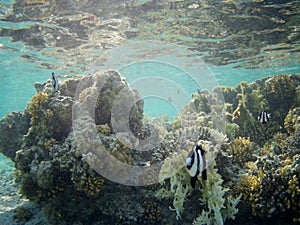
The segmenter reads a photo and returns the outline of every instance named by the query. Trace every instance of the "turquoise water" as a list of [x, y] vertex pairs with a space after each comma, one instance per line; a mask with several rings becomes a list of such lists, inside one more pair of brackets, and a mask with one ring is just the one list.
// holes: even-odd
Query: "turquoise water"
[[[191, 98], [191, 94], [202, 88], [191, 77], [189, 73], [185, 72], [186, 68], [179, 68], [174, 65], [158, 62], [145, 61], [138, 63], [133, 63], [119, 70], [122, 76], [126, 77], [129, 84], [134, 88], [138, 89], [145, 102], [145, 113], [151, 116], [162, 116], [166, 115], [172, 117], [178, 114], [183, 105], [187, 104]], [[0, 65], [1, 73], [0, 92], [1, 96], [0, 111], [0, 117], [11, 111], [23, 111], [27, 103], [35, 92], [34, 86], [34, 82], [44, 82], [49, 79], [52, 71], [55, 71], [58, 76], [61, 74], [67, 74], [68, 71], [52, 70], [41, 68], [42, 59], [37, 57], [36, 60], [28, 61], [21, 56], [25, 54], [36, 54], [26, 48], [20, 43], [13, 43], [7, 38], [0, 38], [0, 41], [5, 47], [0, 48]], [[251, 82], [269, 76], [273, 76], [279, 74], [300, 74], [300, 65], [292, 63], [282, 66], [276, 66], [260, 69], [251, 69], [239, 68], [234, 64], [219, 66], [207, 65], [211, 73], [211, 79], [215, 79], [216, 85], [235, 86], [242, 81]], [[144, 84], [148, 85], [148, 81], [155, 77], [164, 79], [174, 83], [169, 86], [164, 86], [160, 87], [152, 84], [149, 88], [153, 91], [145, 92]], [[182, 99], [176, 99], [176, 94], [179, 89], [181, 94], [185, 94]], [[174, 96], [171, 103], [167, 97]], [[160, 93], [163, 89], [167, 93]], [[49, 57], [48, 61], [52, 60]]]
[[[179, 64], [176, 60], [182, 60], [170, 57], [172, 59], [159, 61], [149, 60], [151, 61], [143, 60], [136, 62], [133, 58], [131, 64], [125, 64], [120, 69], [120, 65], [114, 65], [109, 68], [118, 69], [122, 76], [126, 77], [129, 84], [134, 88], [138, 89], [145, 102], [145, 114], [152, 116], [168, 116], [172, 118], [178, 114], [184, 105], [188, 103], [191, 98], [191, 95], [199, 89], [209, 89], [206, 85], [207, 79], [211, 80], [214, 86], [218, 85], [235, 86], [242, 81], [250, 82], [268, 76], [273, 76], [279, 74], [289, 74], [300, 73], [300, 68], [299, 64], [293, 62], [282, 65], [271, 64], [269, 67], [256, 69], [248, 69], [239, 67], [239, 63], [220, 66], [205, 64], [201, 61], [201, 66], [205, 65], [205, 71], [201, 71], [209, 76], [202, 79], [202, 72], [190, 72], [188, 66]], [[0, 38], [0, 42], [2, 46], [0, 49], [0, 63], [1, 73], [0, 92], [1, 96], [0, 111], [0, 117], [11, 111], [23, 111], [27, 103], [35, 92], [34, 86], [34, 82], [44, 82], [50, 78], [50, 74], [54, 71], [59, 76], [69, 74], [70, 68], [60, 70], [43, 68], [45, 63], [53, 64], [57, 63], [55, 58], [46, 57], [39, 53], [27, 48], [20, 42], [13, 42], [8, 38]], [[162, 79], [166, 82], [166, 86], [158, 81], [157, 82], [153, 79]], [[76, 75], [83, 75], [79, 71]], [[153, 83], [149, 85], [151, 79]], [[160, 83], [160, 86], [155, 85]], [[198, 71], [196, 66], [195, 70]]]
[[[72, 36], [74, 31], [57, 25], [49, 20], [35, 20], [25, 19], [18, 21], [6, 20], [5, 18], [13, 13], [12, 1], [0, 0], [0, 27], [6, 31], [14, 32], [17, 30], [26, 31], [31, 29], [35, 26], [40, 26], [43, 31], [39, 36], [45, 41], [45, 46], [34, 47], [32, 43], [28, 44], [27, 36], [31, 33], [25, 33], [21, 36], [14, 34], [10, 35], [5, 32], [0, 38], [0, 93], [1, 97], [0, 108], [0, 118], [10, 111], [22, 111], [31, 97], [35, 92], [33, 82], [45, 82], [54, 70], [59, 79], [66, 76], [74, 76], [91, 73], [96, 69], [95, 62], [100, 61], [104, 64], [104, 68], [117, 69], [125, 77], [133, 88], [137, 88], [145, 101], [145, 114], [152, 116], [168, 115], [173, 118], [191, 98], [191, 94], [200, 89], [211, 89], [218, 85], [235, 86], [242, 81], [250, 82], [268, 76], [273, 76], [279, 74], [287, 74], [300, 73], [299, 57], [297, 51], [289, 51], [289, 47], [273, 45], [269, 45], [261, 43], [262, 49], [257, 55], [251, 58], [243, 58], [224, 65], [215, 65], [203, 62], [194, 54], [192, 50], [183, 57], [173, 55], [172, 49], [167, 49], [165, 53], [155, 58], [146, 56], [154, 53], [150, 51], [152, 45], [148, 46], [146, 51], [122, 51], [119, 57], [113, 56], [114, 63], [107, 63], [101, 61], [103, 54], [110, 51], [101, 49], [94, 43], [87, 42], [72, 51], [63, 45], [68, 45], [69, 41], [58, 43], [65, 36]], [[229, 40], [231, 36], [219, 38], [190, 38], [185, 36], [179, 39], [189, 42], [193, 41], [211, 44], [221, 43]], [[289, 25], [294, 29], [294, 33], [287, 36], [291, 40], [299, 35], [298, 26], [289, 21]], [[182, 18], [178, 18], [170, 15], [168, 24], [171, 17], [173, 22], [189, 22]], [[165, 80], [165, 84], [158, 85], [158, 77]], [[142, 5], [149, 1], [139, 1], [138, 6]], [[184, 58], [189, 58], [191, 64], [187, 64]], [[204, 70], [198, 73], [197, 65]], [[80, 37], [75, 37], [73, 41], [80, 41]], [[125, 45], [129, 40], [124, 40], [121, 45]], [[128, 43], [136, 43], [133, 38]], [[156, 52], [160, 47], [154, 46]], [[58, 33], [53, 34], [56, 28]], [[264, 57], [264, 61], [258, 61]], [[207, 55], [206, 50], [203, 55]], [[123, 64], [118, 62], [123, 60]]]

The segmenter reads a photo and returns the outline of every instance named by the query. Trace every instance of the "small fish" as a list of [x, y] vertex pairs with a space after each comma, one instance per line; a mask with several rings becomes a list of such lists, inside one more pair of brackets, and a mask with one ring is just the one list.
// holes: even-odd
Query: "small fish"
[[266, 124], [268, 121], [269, 123], [270, 117], [271, 114], [266, 112], [267, 111], [262, 111], [258, 117], [258, 119], [262, 124]]
[[195, 186], [197, 178], [197, 177], [200, 173], [203, 180], [207, 180], [207, 173], [205, 156], [205, 152], [202, 148], [202, 145], [198, 144], [197, 144], [195, 145], [194, 145], [192, 150], [189, 152], [188, 157], [186, 160], [186, 166], [191, 177], [190, 183], [193, 188], [195, 188]]
[[52, 84], [54, 92], [57, 92], [59, 88], [58, 80], [57, 79], [53, 71], [52, 74]]

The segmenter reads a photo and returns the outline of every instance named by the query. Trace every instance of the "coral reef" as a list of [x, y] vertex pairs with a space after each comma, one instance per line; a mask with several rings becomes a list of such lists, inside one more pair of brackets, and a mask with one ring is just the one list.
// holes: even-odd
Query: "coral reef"
[[[90, 199], [90, 203], [95, 202], [105, 186], [105, 179], [98, 174], [84, 158], [84, 153], [88, 153], [89, 149], [87, 145], [88, 141], [84, 139], [80, 142], [81, 135], [85, 133], [77, 129], [72, 132], [71, 127], [74, 126], [73, 119], [77, 122], [77, 126], [81, 120], [83, 126], [87, 129], [95, 128], [95, 133], [99, 135], [99, 139], [107, 146], [112, 156], [124, 163], [132, 163], [131, 149], [120, 142], [111, 127], [111, 123], [108, 110], [113, 107], [114, 100], [125, 85], [122, 81], [119, 74], [114, 71], [106, 71], [87, 77], [71, 79], [61, 82], [59, 93], [53, 93], [52, 89], [48, 86], [49, 81], [44, 85], [44, 89], [39, 90], [32, 98], [25, 111], [28, 116], [28, 124], [29, 128], [22, 143], [17, 147], [11, 148], [12, 152], [16, 155], [16, 181], [20, 183], [20, 193], [32, 201], [39, 204], [46, 203], [45, 210], [46, 214], [54, 221], [58, 219], [70, 223], [69, 215], [74, 213], [71, 198]], [[81, 117], [78, 121], [78, 115], [72, 115], [77, 95], [82, 99], [94, 97], [96, 113], [93, 121], [88, 115], [87, 120]], [[140, 101], [132, 105], [133, 109], [130, 113], [132, 118], [130, 131], [137, 133], [141, 127], [142, 109], [143, 103]], [[91, 85], [96, 85], [94, 89], [102, 91], [97, 93], [93, 96], [86, 96], [85, 89], [91, 89]], [[127, 96], [126, 101], [131, 96], [137, 97], [137, 93], [128, 89], [126, 93]], [[11, 120], [9, 115], [2, 120], [6, 123]], [[81, 216], [74, 216], [73, 221], [80, 220]], [[70, 204], [71, 208], [67, 209], [62, 203]], [[87, 207], [84, 203], [82, 207]], [[76, 210], [80, 211], [80, 206]], [[109, 91], [114, 94], [108, 94]], [[75, 113], [79, 113], [75, 109]]]
[[297, 108], [291, 108], [288, 113], [284, 121], [284, 126], [287, 131], [290, 135], [294, 135], [299, 128], [300, 120], [298, 115], [300, 115], [300, 107], [295, 107]]
[[[172, 123], [162, 118], [143, 118], [143, 103], [137, 92], [126, 85], [116, 71], [109, 70], [96, 73], [92, 75], [60, 81], [60, 90], [55, 94], [48, 82], [40, 87], [27, 106], [24, 113], [10, 113], [0, 121], [0, 150], [15, 161], [15, 177], [20, 186], [20, 193], [42, 207], [50, 222], [54, 224], [159, 224], [228, 224], [230, 219], [235, 219], [237, 224], [242, 224], [247, 219], [255, 218], [271, 221], [280, 218], [290, 222], [299, 222], [300, 174], [300, 138], [298, 89], [300, 84], [299, 77], [292, 75], [281, 75], [277, 77], [264, 79], [250, 84], [242, 83], [235, 88], [219, 87], [213, 92], [204, 91], [193, 94], [192, 100]], [[191, 188], [189, 175], [184, 167], [187, 155], [194, 144], [200, 141], [206, 153], [208, 169], [207, 181], [199, 177], [195, 190]], [[107, 161], [107, 156], [113, 157], [118, 163], [152, 169], [147, 173], [135, 173], [133, 177], [125, 177], [128, 172]], [[148, 187], [130, 187], [111, 182], [107, 178], [108, 173], [119, 175], [126, 181], [137, 180], [145, 184], [152, 184]], [[261, 110], [271, 111], [271, 120], [266, 124], [261, 124], [256, 118]], [[141, 148], [151, 147], [150, 151], [140, 151], [135, 147], [148, 138], [150, 139]], [[284, 96], [276, 96], [277, 89]], [[224, 99], [220, 98], [222, 90]], [[290, 93], [296, 94], [293, 99]]]
[[15, 159], [16, 151], [20, 149], [22, 145], [23, 141], [23, 137], [27, 132], [30, 126], [30, 118], [28, 114], [26, 113], [14, 112], [10, 112], [12, 113], [8, 113], [5, 117], [0, 120], [0, 150], [4, 155], [8, 157], [12, 160], [14, 161]]
[[[170, 187], [160, 189], [156, 196], [164, 198], [173, 198], [173, 206], [171, 210], [176, 212], [176, 218], [180, 219], [185, 209], [183, 204], [188, 201], [195, 202], [197, 211], [201, 211], [198, 216], [194, 219], [193, 224], [211, 224], [209, 225], [217, 224], [219, 225], [224, 224], [225, 220], [230, 219], [235, 219], [235, 214], [239, 211], [236, 207], [241, 197], [233, 198], [222, 185], [223, 180], [215, 168], [209, 168], [208, 180], [199, 182], [201, 183], [198, 187], [198, 196], [193, 196], [189, 199], [192, 192], [192, 188], [189, 184], [190, 177], [185, 168], [180, 168], [178, 172], [178, 167], [174, 168], [174, 164], [180, 165], [178, 161], [182, 160], [182, 157], [168, 158], [164, 164], [161, 171], [160, 178], [162, 180], [166, 177], [170, 177]], [[166, 171], [172, 171], [171, 173]], [[184, 154], [186, 157], [187, 153]], [[201, 206], [199, 210], [199, 205]]]
[[254, 154], [258, 153], [257, 152], [257, 147], [256, 149], [255, 144], [250, 141], [250, 138], [245, 138], [239, 137], [232, 140], [232, 141], [228, 146], [227, 153], [233, 157], [233, 161], [241, 165], [241, 166], [245, 164], [246, 162], [251, 161], [253, 160], [253, 156], [255, 160], [255, 158]]
[[282, 156], [274, 154], [268, 154], [263, 157], [258, 159], [255, 163], [255, 166], [248, 170], [248, 172], [242, 176], [237, 188], [243, 193], [245, 200], [249, 201], [254, 215], [258, 215], [264, 218], [270, 218], [285, 214], [287, 218], [295, 220], [299, 219], [299, 200], [300, 196], [299, 181], [299, 156], [289, 157], [285, 154]]
[[17, 223], [25, 223], [29, 221], [32, 216], [32, 214], [30, 210], [26, 208], [22, 207], [19, 207], [15, 209], [15, 214], [14, 218]]
[[[293, 75], [280, 75], [278, 76], [264, 79], [253, 83], [242, 83], [235, 88], [218, 87], [223, 92], [225, 101], [224, 108], [227, 121], [224, 131], [231, 142], [222, 144], [221, 149], [216, 157], [216, 161], [219, 174], [224, 178], [224, 186], [229, 188], [235, 196], [242, 194], [241, 205], [243, 209], [237, 216], [237, 221], [243, 222], [243, 217], [240, 213], [252, 211], [252, 215], [261, 218], [265, 220], [277, 218], [284, 218], [288, 221], [298, 221], [299, 215], [299, 207], [298, 203], [299, 195], [298, 191], [299, 183], [299, 170], [297, 164], [299, 156], [299, 107], [297, 91], [300, 85], [299, 76]], [[207, 113], [201, 112], [196, 113], [191, 107], [187, 107], [181, 118], [190, 115], [192, 119], [196, 122], [198, 117], [206, 118], [210, 117], [211, 112]], [[271, 113], [270, 121], [266, 124], [261, 124], [257, 119], [257, 117], [263, 109]], [[203, 92], [202, 93], [193, 95], [192, 103], [199, 102], [198, 95], [204, 95], [206, 99], [214, 99], [213, 94]], [[209, 220], [199, 220], [199, 223], [209, 223]], [[178, 127], [178, 120], [174, 126]], [[204, 124], [209, 127], [209, 122]], [[197, 107], [201, 105], [197, 103]], [[204, 212], [202, 216], [206, 216]]]

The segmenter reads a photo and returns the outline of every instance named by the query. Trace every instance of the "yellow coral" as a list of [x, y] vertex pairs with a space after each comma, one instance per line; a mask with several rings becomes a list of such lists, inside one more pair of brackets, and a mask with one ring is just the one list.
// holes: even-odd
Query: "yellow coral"
[[111, 132], [111, 130], [108, 124], [103, 124], [105, 125], [98, 125], [96, 126], [97, 132], [101, 133], [105, 135], [109, 135]]
[[290, 135], [294, 135], [296, 130], [296, 124], [299, 123], [299, 118], [300, 108], [299, 107], [290, 109], [284, 121], [284, 126], [287, 131]]
[[[293, 175], [291, 179], [288, 182], [288, 188], [286, 191], [289, 195], [290, 193], [290, 197], [286, 197], [285, 200], [286, 207], [291, 210], [296, 212], [298, 210], [300, 214], [299, 208], [300, 206], [299, 198], [300, 196], [300, 189], [299, 182], [297, 176], [298, 175]], [[300, 218], [296, 218], [296, 217], [292, 219], [295, 222], [300, 221]]]
[[249, 138], [238, 137], [232, 141], [228, 148], [228, 153], [233, 156], [234, 161], [242, 165], [248, 161], [251, 161], [254, 150], [255, 150]]
[[255, 210], [259, 193], [259, 189], [261, 184], [261, 178], [257, 176], [253, 175], [249, 175], [245, 174], [246, 175], [241, 176], [241, 179], [236, 188], [239, 193], [242, 193], [245, 200], [250, 202], [252, 207], [252, 210], [254, 215], [256, 214]]
[[266, 142], [260, 150], [260, 152], [262, 155], [266, 155], [270, 153], [271, 151], [271, 144], [268, 142]]
[[[292, 199], [296, 199], [296, 196], [300, 194], [300, 189], [298, 180], [296, 175], [293, 175], [292, 180], [291, 178], [288, 182], [288, 186], [287, 193], [291, 194], [292, 198]], [[297, 203], [298, 205], [298, 202]]]
[[102, 177], [98, 176], [96, 177], [88, 177], [86, 183], [85, 187], [84, 188], [84, 192], [88, 194], [90, 196], [97, 196], [102, 189], [103, 189], [104, 183], [104, 179]]
[[32, 126], [36, 124], [41, 116], [45, 116], [43, 115], [48, 113], [44, 111], [44, 107], [48, 101], [48, 96], [46, 93], [42, 92], [39, 92], [34, 95], [28, 105], [28, 109], [31, 116], [31, 124]]
[[292, 160], [288, 158], [287, 158], [283, 161], [284, 165], [281, 169], [280, 167], [280, 175], [283, 177], [285, 177], [287, 174], [289, 168], [291, 164]]
[[258, 169], [257, 168], [256, 163], [251, 161], [247, 162], [245, 163], [247, 164], [245, 164], [248, 170], [251, 171]]

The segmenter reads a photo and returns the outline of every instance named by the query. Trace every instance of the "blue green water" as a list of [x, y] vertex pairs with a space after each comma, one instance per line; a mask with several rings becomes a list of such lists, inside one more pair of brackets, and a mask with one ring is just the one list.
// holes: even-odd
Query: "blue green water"
[[[167, 115], [172, 117], [177, 114], [179, 109], [190, 100], [191, 94], [202, 88], [185, 71], [186, 68], [179, 68], [174, 65], [164, 63], [143, 61], [145, 62], [131, 64], [119, 70], [122, 76], [126, 77], [133, 88], [137, 88], [144, 98], [145, 104], [145, 114], [152, 116], [160, 116]], [[35, 61], [28, 61], [21, 56], [25, 54], [36, 54], [25, 48], [21, 43], [12, 42], [7, 38], [0, 38], [0, 42], [4, 47], [0, 48], [0, 77], [1, 75], [0, 90], [1, 99], [0, 106], [0, 117], [11, 111], [23, 111], [27, 103], [35, 92], [34, 86], [34, 82], [44, 82], [51, 77], [50, 75], [53, 70], [48, 70], [40, 66], [41, 60], [38, 56]], [[217, 66], [207, 65], [216, 83], [220, 85], [235, 86], [242, 81], [251, 82], [269, 76], [273, 76], [279, 74], [287, 74], [300, 73], [300, 68], [299, 64], [292, 63], [282, 66], [274, 66], [262, 69], [254, 69], [236, 68], [236, 64], [232, 64], [223, 66]], [[159, 77], [174, 83], [168, 87], [166, 86], [158, 86], [146, 83], [154, 77]], [[176, 105], [176, 94], [172, 93], [172, 89], [174, 91], [180, 90], [180, 94], [184, 93], [184, 98], [179, 100]], [[145, 94], [144, 84], [153, 91]], [[173, 102], [168, 102], [168, 95], [174, 95]], [[68, 71], [59, 71], [55, 71], [58, 75], [67, 73]], [[162, 89], [167, 93], [161, 94]], [[160, 98], [156, 96], [162, 95]]]
[[[211, 89], [218, 85], [235, 86], [242, 81], [251, 82], [264, 77], [280, 74], [300, 74], [299, 56], [297, 51], [279, 50], [272, 50], [272, 46], [263, 48], [262, 53], [257, 54], [256, 58], [263, 57], [267, 59], [260, 65], [250, 65], [242, 67], [241, 64], [246, 63], [248, 59], [235, 60], [231, 63], [224, 65], [216, 65], [200, 62], [196, 55], [186, 53], [191, 63], [186, 63], [185, 59], [173, 55], [172, 49], [167, 49], [168, 55], [148, 58], [144, 55], [152, 54], [150, 44], [146, 52], [123, 51], [119, 58], [113, 58], [114, 63], [108, 63], [105, 68], [116, 69], [120, 71], [121, 75], [127, 78], [128, 82], [133, 88], [137, 88], [145, 102], [145, 114], [152, 116], [168, 115], [173, 118], [191, 98], [191, 94], [200, 89]], [[0, 94], [1, 98], [0, 107], [0, 118], [10, 111], [23, 111], [27, 103], [35, 92], [33, 82], [44, 82], [50, 78], [50, 74], [54, 71], [60, 79], [65, 76], [74, 76], [91, 73], [96, 70], [95, 64], [97, 51], [101, 62], [101, 55], [107, 51], [93, 47], [93, 58], [87, 53], [81, 56], [78, 48], [78, 55], [90, 61], [90, 65], [86, 65], [84, 70], [79, 57], [78, 64], [68, 61], [68, 55], [63, 55], [69, 51], [60, 46], [49, 47], [39, 49], [25, 44], [26, 34], [19, 40], [15, 40], [9, 36], [0, 36]], [[29, 28], [35, 25], [45, 26], [49, 30], [56, 30], [56, 25], [46, 22], [30, 20], [15, 22], [3, 20], [13, 11], [12, 5], [13, 1], [0, 0], [0, 29], [13, 30]], [[190, 41], [194, 40], [204, 43], [215, 43], [227, 41], [230, 37], [212, 39], [208, 38], [184, 38], [180, 40]], [[290, 39], [298, 35], [298, 27], [294, 25], [295, 34], [291, 34]], [[140, 1], [140, 5], [148, 1]], [[178, 21], [185, 22], [182, 17]], [[130, 58], [129, 54], [136, 54]], [[118, 62], [124, 60], [123, 65]], [[154, 47], [156, 52], [159, 47]], [[163, 79], [165, 83], [158, 81]], [[126, 45], [126, 40], [122, 43]], [[129, 42], [134, 43], [134, 39]], [[58, 30], [62, 28], [57, 26]], [[66, 29], [66, 33], [70, 31]]]

